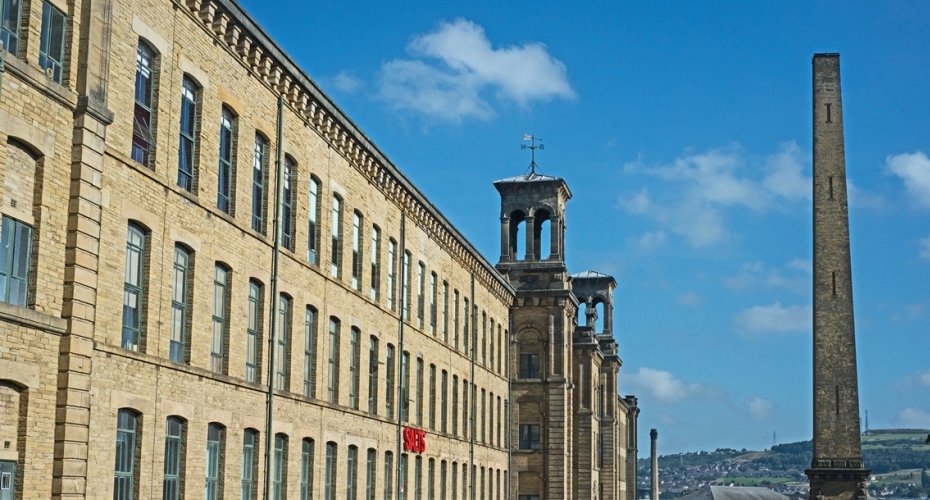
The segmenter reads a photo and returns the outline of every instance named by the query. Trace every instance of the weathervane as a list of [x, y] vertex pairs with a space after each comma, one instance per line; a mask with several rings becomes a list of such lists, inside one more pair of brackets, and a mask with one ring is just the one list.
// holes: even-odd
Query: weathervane
[[[535, 162], [535, 149], [541, 149], [539, 150], [545, 149], [541, 139], [529, 134], [524, 134], [523, 141], [530, 141], [531, 145], [528, 146], [524, 144], [520, 146], [522, 150], [529, 149], [531, 150], [531, 160], [530, 169], [531, 175], [535, 175], [537, 166]], [[540, 141], [539, 145], [534, 144], [536, 140]]]

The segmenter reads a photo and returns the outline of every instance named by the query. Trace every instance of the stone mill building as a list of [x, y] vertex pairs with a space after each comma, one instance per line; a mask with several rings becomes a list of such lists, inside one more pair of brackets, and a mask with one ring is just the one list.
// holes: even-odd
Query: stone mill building
[[567, 182], [534, 173], [493, 183], [501, 194], [501, 254], [497, 266], [489, 262], [234, 0], [11, 0], [0, 2], [0, 171], [3, 177], [0, 238], [0, 500], [57, 499], [332, 499], [476, 500], [635, 499], [636, 397], [620, 395], [616, 377], [621, 364], [613, 329], [613, 277], [590, 271], [571, 276], [565, 266]]

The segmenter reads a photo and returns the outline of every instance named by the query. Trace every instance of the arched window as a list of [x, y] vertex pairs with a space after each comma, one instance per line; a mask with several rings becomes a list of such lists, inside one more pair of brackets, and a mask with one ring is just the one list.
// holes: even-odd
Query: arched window
[[326, 447], [324, 478], [324, 500], [335, 500], [337, 486], [336, 485], [336, 472], [337, 446], [335, 442], [327, 442]]
[[114, 471], [114, 500], [132, 500], [137, 498], [138, 488], [138, 468], [137, 459], [141, 442], [139, 438], [141, 415], [132, 409], [124, 408], [117, 411], [116, 455]]
[[380, 228], [376, 225], [372, 225], [371, 250], [371, 262], [370, 297], [373, 301], [379, 301], [380, 277]]
[[224, 374], [227, 372], [226, 359], [228, 315], [228, 283], [230, 271], [223, 265], [218, 262], [215, 266], [213, 292], [212, 335], [211, 344], [211, 359], [210, 364], [212, 372]]
[[352, 278], [351, 282], [354, 289], [361, 291], [362, 263], [362, 228], [362, 215], [357, 211], [353, 211], [352, 256]]
[[327, 399], [330, 403], [338, 403], [339, 371], [339, 345], [340, 323], [338, 319], [334, 317], [330, 317], [329, 338], [329, 343], [328, 366], [327, 365], [328, 377], [327, 386], [328, 390]]
[[263, 286], [254, 280], [249, 280], [249, 291], [247, 315], [246, 356], [246, 366], [245, 373], [247, 382], [258, 383], [259, 366], [261, 355], [261, 339], [262, 311], [262, 296]]
[[188, 364], [189, 360], [188, 331], [190, 318], [189, 313], [189, 290], [192, 279], [192, 253], [180, 245], [176, 245], [173, 269], [173, 285], [169, 360], [176, 362]]
[[371, 336], [369, 342], [369, 367], [368, 390], [368, 412], [373, 415], [377, 414], [378, 397], [379, 355], [379, 342], [377, 336]]
[[223, 455], [225, 436], [225, 427], [218, 423], [210, 423], [208, 426], [206, 459], [205, 470], [206, 468], [205, 487], [205, 500], [218, 500], [223, 497], [222, 487], [223, 483]]
[[293, 251], [294, 249], [294, 221], [293, 208], [295, 201], [295, 189], [293, 189], [295, 173], [295, 163], [289, 156], [285, 156], [282, 184], [281, 233], [281, 238], [282, 246], [287, 249]]
[[146, 253], [146, 235], [142, 228], [131, 222], [128, 227], [124, 287], [124, 300], [121, 345], [124, 349], [139, 351], [142, 345], [142, 321], [144, 298], [144, 276]]
[[388, 307], [391, 311], [395, 311], [395, 289], [396, 267], [396, 261], [397, 243], [392, 237], [389, 241], [388, 256], [387, 294]]
[[[358, 450], [356, 446], [350, 445], [347, 450], [347, 469], [346, 473], [347, 487], [347, 500], [356, 500], [357, 486], [357, 473], [358, 459], [357, 454]], [[335, 470], [334, 472], [333, 477], [335, 477]]]
[[279, 298], [278, 323], [278, 329], [276, 345], [277, 349], [275, 353], [276, 358], [275, 363], [275, 372], [276, 374], [275, 387], [281, 390], [289, 391], [289, 352], [291, 324], [291, 298], [285, 294], [281, 294]]
[[144, 166], [151, 168], [150, 159], [151, 151], [155, 145], [153, 119], [154, 83], [155, 76], [154, 71], [156, 56], [154, 52], [144, 41], [140, 40], [137, 46], [137, 57], [134, 99], [133, 133], [131, 158]]
[[172, 416], [167, 418], [166, 427], [164, 466], [163, 495], [163, 500], [177, 500], [183, 496], [182, 486], [183, 482], [185, 451], [185, 441], [186, 422], [181, 417]]
[[182, 79], [181, 94], [181, 106], [180, 113], [178, 174], [177, 183], [180, 188], [190, 192], [194, 192], [195, 170], [195, 153], [197, 134], [196, 127], [198, 118], [197, 111], [199, 88], [190, 77], [186, 76]]
[[349, 406], [354, 409], [358, 409], [359, 405], [359, 386], [360, 372], [359, 368], [360, 356], [360, 341], [361, 334], [358, 328], [352, 327], [350, 330], [350, 362], [349, 369], [350, 371]]
[[386, 415], [389, 418], [393, 418], [395, 381], [395, 347], [391, 344], [387, 344], [386, 359], [386, 389], [385, 393]]
[[303, 392], [304, 396], [314, 398], [316, 397], [315, 387], [316, 373], [316, 367], [315, 356], [317, 349], [317, 312], [315, 308], [307, 306], [305, 316], [305, 345], [304, 368], [304, 383]]
[[308, 217], [308, 249], [307, 260], [312, 264], [318, 264], [320, 241], [319, 223], [320, 203], [319, 193], [320, 189], [320, 181], [315, 177], [311, 176], [309, 188]]
[[315, 443], [313, 439], [307, 438], [302, 439], [301, 468], [300, 500], [309, 500], [312, 498], [314, 471], [314, 459]]
[[256, 452], [259, 445], [259, 432], [254, 429], [245, 429], [243, 439], [241, 489], [241, 500], [252, 500], [258, 498], [257, 493], [257, 489], [258, 481], [256, 481], [258, 461]]
[[252, 211], [251, 228], [261, 234], [265, 234], [265, 188], [267, 177], [267, 140], [259, 134], [256, 134], [254, 144], [252, 186]]
[[227, 214], [233, 215], [233, 200], [232, 196], [235, 177], [235, 157], [236, 127], [237, 121], [235, 116], [228, 108], [224, 106], [221, 113], [220, 132], [219, 164], [218, 169], [218, 181], [217, 208]]
[[331, 276], [337, 278], [341, 278], [341, 235], [342, 229], [341, 225], [342, 221], [342, 199], [338, 196], [334, 194], [332, 202], [331, 241]]
[[273, 500], [282, 500], [286, 499], [287, 475], [288, 436], [282, 433], [275, 434], [274, 445], [273, 484], [273, 489], [272, 496]]

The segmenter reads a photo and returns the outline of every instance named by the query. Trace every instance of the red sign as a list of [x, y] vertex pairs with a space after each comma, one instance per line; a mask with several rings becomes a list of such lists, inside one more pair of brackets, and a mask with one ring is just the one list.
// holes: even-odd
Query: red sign
[[426, 450], [426, 435], [425, 431], [407, 427], [403, 427], [403, 450], [417, 453], [424, 453]]

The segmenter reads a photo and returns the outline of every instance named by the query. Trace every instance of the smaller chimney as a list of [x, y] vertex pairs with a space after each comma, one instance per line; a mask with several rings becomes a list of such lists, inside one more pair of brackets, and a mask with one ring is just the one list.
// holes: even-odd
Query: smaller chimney
[[657, 438], [658, 434], [656, 429], [651, 429], [650, 433], [651, 441], [651, 491], [650, 500], [659, 500], [659, 472], [657, 446]]

